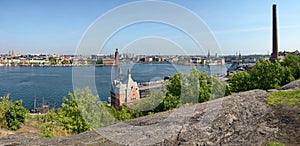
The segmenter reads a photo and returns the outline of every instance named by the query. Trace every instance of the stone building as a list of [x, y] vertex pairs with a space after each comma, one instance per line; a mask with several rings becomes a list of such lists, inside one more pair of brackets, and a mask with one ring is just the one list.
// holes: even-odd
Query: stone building
[[128, 76], [123, 79], [114, 80], [112, 84], [111, 96], [110, 98], [111, 106], [113, 106], [117, 109], [119, 109], [119, 106], [125, 103], [131, 104], [134, 100], [139, 100], [140, 98], [139, 88], [137, 82], [133, 81], [132, 77], [131, 79], [131, 73], [129, 69], [128, 71]]

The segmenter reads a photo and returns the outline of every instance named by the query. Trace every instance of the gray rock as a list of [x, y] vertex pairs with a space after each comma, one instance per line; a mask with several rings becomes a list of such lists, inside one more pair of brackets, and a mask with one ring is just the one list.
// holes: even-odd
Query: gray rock
[[283, 90], [288, 90], [299, 89], [300, 87], [300, 79], [299, 79], [297, 80], [296, 80], [288, 84], [283, 86], [280, 88], [278, 89]]

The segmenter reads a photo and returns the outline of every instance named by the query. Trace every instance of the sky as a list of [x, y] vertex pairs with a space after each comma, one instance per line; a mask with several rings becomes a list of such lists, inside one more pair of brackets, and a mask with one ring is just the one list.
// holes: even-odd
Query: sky
[[[153, 17], [155, 21], [133, 22], [120, 26], [111, 33], [109, 31], [123, 21], [130, 20], [135, 17], [143, 17], [146, 13], [148, 6], [142, 6], [130, 5], [138, 1], [122, 0], [74, 0], [70, 1], [66, 0], [0, 0], [0, 54], [5, 54], [12, 50], [16, 53], [29, 54], [76, 54], [82, 45], [87, 48], [78, 52], [88, 52], [89, 49], [93, 49], [92, 53], [107, 54], [113, 54], [116, 47], [121, 51], [139, 54], [191, 54], [200, 55], [207, 54], [209, 50], [211, 54], [227, 55], [239, 52], [243, 54], [271, 54], [271, 28], [272, 4], [277, 4], [279, 47], [280, 51], [289, 51], [300, 50], [300, 5], [300, 0], [201, 0], [193, 1], [177, 0], [161, 1], [179, 8], [185, 9], [187, 13], [180, 11], [173, 11], [169, 15], [167, 6], [163, 5], [157, 7], [153, 7]], [[207, 42], [195, 42], [195, 37], [204, 37], [204, 33], [208, 37]], [[97, 40], [105, 40], [105, 43], [89, 45]], [[213, 48], [208, 44], [212, 42], [217, 44], [219, 48]], [[168, 19], [171, 23], [166, 23], [155, 20]], [[198, 19], [184, 19], [190, 17], [186, 15], [194, 15]], [[125, 11], [120, 11], [128, 5], [131, 6]], [[104, 26], [104, 17], [109, 16]], [[200, 30], [209, 30], [209, 34]], [[213, 36], [215, 40], [209, 39], [210, 35]], [[92, 40], [83, 40], [90, 37]], [[115, 15], [110, 16], [114, 11]], [[203, 23], [199, 25], [200, 20]], [[184, 28], [178, 26], [185, 26]], [[84, 43], [89, 44], [85, 46]]]

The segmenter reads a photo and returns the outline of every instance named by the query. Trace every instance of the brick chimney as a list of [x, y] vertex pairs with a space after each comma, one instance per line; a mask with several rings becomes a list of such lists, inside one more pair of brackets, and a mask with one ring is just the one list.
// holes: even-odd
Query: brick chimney
[[270, 60], [273, 61], [278, 59], [278, 41], [277, 26], [277, 17], [276, 8], [276, 4], [273, 4], [272, 8], [273, 16], [273, 21], [272, 25], [273, 23], [272, 27], [273, 25], [272, 32], [272, 52]]

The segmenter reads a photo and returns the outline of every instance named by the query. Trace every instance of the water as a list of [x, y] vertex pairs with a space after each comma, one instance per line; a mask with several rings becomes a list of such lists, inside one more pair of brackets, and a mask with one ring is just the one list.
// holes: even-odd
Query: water
[[[10, 93], [10, 99], [13, 100], [23, 99], [23, 106], [29, 109], [33, 108], [34, 97], [36, 97], [37, 103], [39, 105], [43, 103], [49, 103], [53, 107], [58, 107], [61, 105], [63, 97], [67, 97], [69, 92], [73, 92], [72, 77], [72, 67], [25, 67], [15, 66], [11, 67], [0, 67], [0, 97]], [[185, 65], [161, 64], [137, 64], [133, 65], [120, 65], [121, 73], [126, 74], [129, 67], [131, 70], [132, 77], [135, 81], [140, 82], [162, 79], [166, 76], [171, 76], [180, 71], [187, 74], [193, 66]], [[82, 67], [76, 67], [87, 71], [91, 68], [95, 69], [95, 82], [97, 91], [101, 100], [106, 101], [110, 95], [112, 75], [111, 73], [119, 69], [114, 66], [101, 66], [97, 67], [89, 66], [84, 66]], [[226, 74], [226, 66], [218, 65], [216, 66], [197, 66], [197, 69], [201, 71], [207, 71], [209, 75], [216, 74]], [[81, 75], [85, 77], [85, 74]]]

